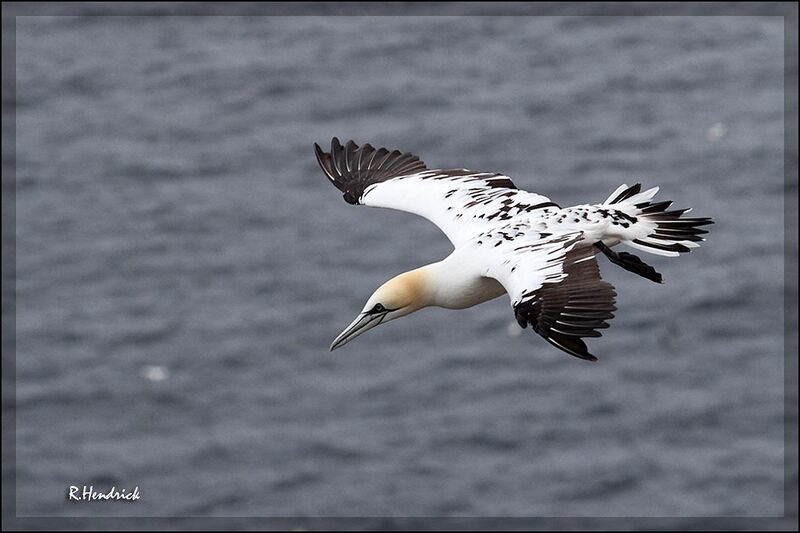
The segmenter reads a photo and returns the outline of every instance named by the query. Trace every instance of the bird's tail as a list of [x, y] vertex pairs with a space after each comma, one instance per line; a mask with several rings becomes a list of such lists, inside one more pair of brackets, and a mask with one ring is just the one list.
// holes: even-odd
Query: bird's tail
[[664, 256], [677, 256], [699, 246], [699, 242], [706, 240], [701, 236], [709, 232], [699, 227], [714, 223], [710, 218], [696, 218], [682, 217], [692, 209], [667, 210], [673, 202], [669, 201], [653, 202], [651, 201], [659, 189], [655, 187], [643, 192], [639, 183], [630, 187], [623, 185], [613, 192], [601, 206], [606, 209], [613, 208], [613, 212], [622, 217], [621, 224], [624, 228], [619, 231], [620, 242], [641, 250]]

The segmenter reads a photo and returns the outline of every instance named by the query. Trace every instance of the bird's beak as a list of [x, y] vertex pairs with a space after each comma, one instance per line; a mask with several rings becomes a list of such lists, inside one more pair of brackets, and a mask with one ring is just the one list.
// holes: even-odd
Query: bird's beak
[[340, 335], [335, 338], [330, 347], [330, 352], [346, 344], [356, 337], [370, 329], [380, 324], [389, 312], [371, 314], [364, 312], [359, 315]]

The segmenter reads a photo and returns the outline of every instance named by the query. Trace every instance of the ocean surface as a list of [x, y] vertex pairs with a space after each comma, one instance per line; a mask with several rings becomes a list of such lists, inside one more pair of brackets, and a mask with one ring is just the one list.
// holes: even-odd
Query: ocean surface
[[[18, 17], [16, 24], [16, 512], [21, 516], [377, 517], [461, 517], [662, 517], [773, 516], [783, 513], [783, 19], [776, 17], [102, 17]], [[433, 167], [497, 171], [565, 206], [603, 200], [622, 182], [661, 186], [659, 196], [717, 221], [703, 247], [677, 259], [640, 255], [665, 275], [665, 285], [653, 284], [600, 259], [603, 276], [617, 287], [619, 312], [602, 338], [588, 341], [601, 361], [591, 364], [560, 353], [529, 330], [519, 331], [506, 297], [463, 312], [431, 308], [373, 330], [332, 354], [327, 348], [381, 282], [403, 271], [442, 259], [451, 251], [447, 240], [430, 222], [403, 213], [349, 206], [323, 176], [313, 156], [312, 143], [328, 144], [332, 136], [412, 151]], [[136, 503], [67, 502], [68, 485], [140, 489]]]

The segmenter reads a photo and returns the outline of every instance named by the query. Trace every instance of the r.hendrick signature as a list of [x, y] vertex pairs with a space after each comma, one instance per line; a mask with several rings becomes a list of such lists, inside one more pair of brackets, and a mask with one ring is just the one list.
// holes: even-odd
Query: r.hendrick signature
[[116, 486], [111, 487], [111, 489], [105, 492], [95, 491], [93, 486], [89, 486], [83, 485], [82, 487], [76, 486], [69, 486], [68, 497], [68, 501], [136, 501], [140, 499], [139, 487], [137, 486], [131, 491], [124, 489], [117, 490]]

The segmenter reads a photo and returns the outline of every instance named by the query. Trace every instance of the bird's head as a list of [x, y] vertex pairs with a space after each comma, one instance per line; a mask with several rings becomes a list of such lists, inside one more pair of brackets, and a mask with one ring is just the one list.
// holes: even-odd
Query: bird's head
[[428, 305], [427, 277], [423, 269], [419, 269], [401, 274], [383, 284], [374, 293], [368, 300], [362, 311], [350, 325], [339, 335], [335, 338], [330, 347], [331, 352], [344, 345], [363, 333], [381, 324], [409, 314]]

